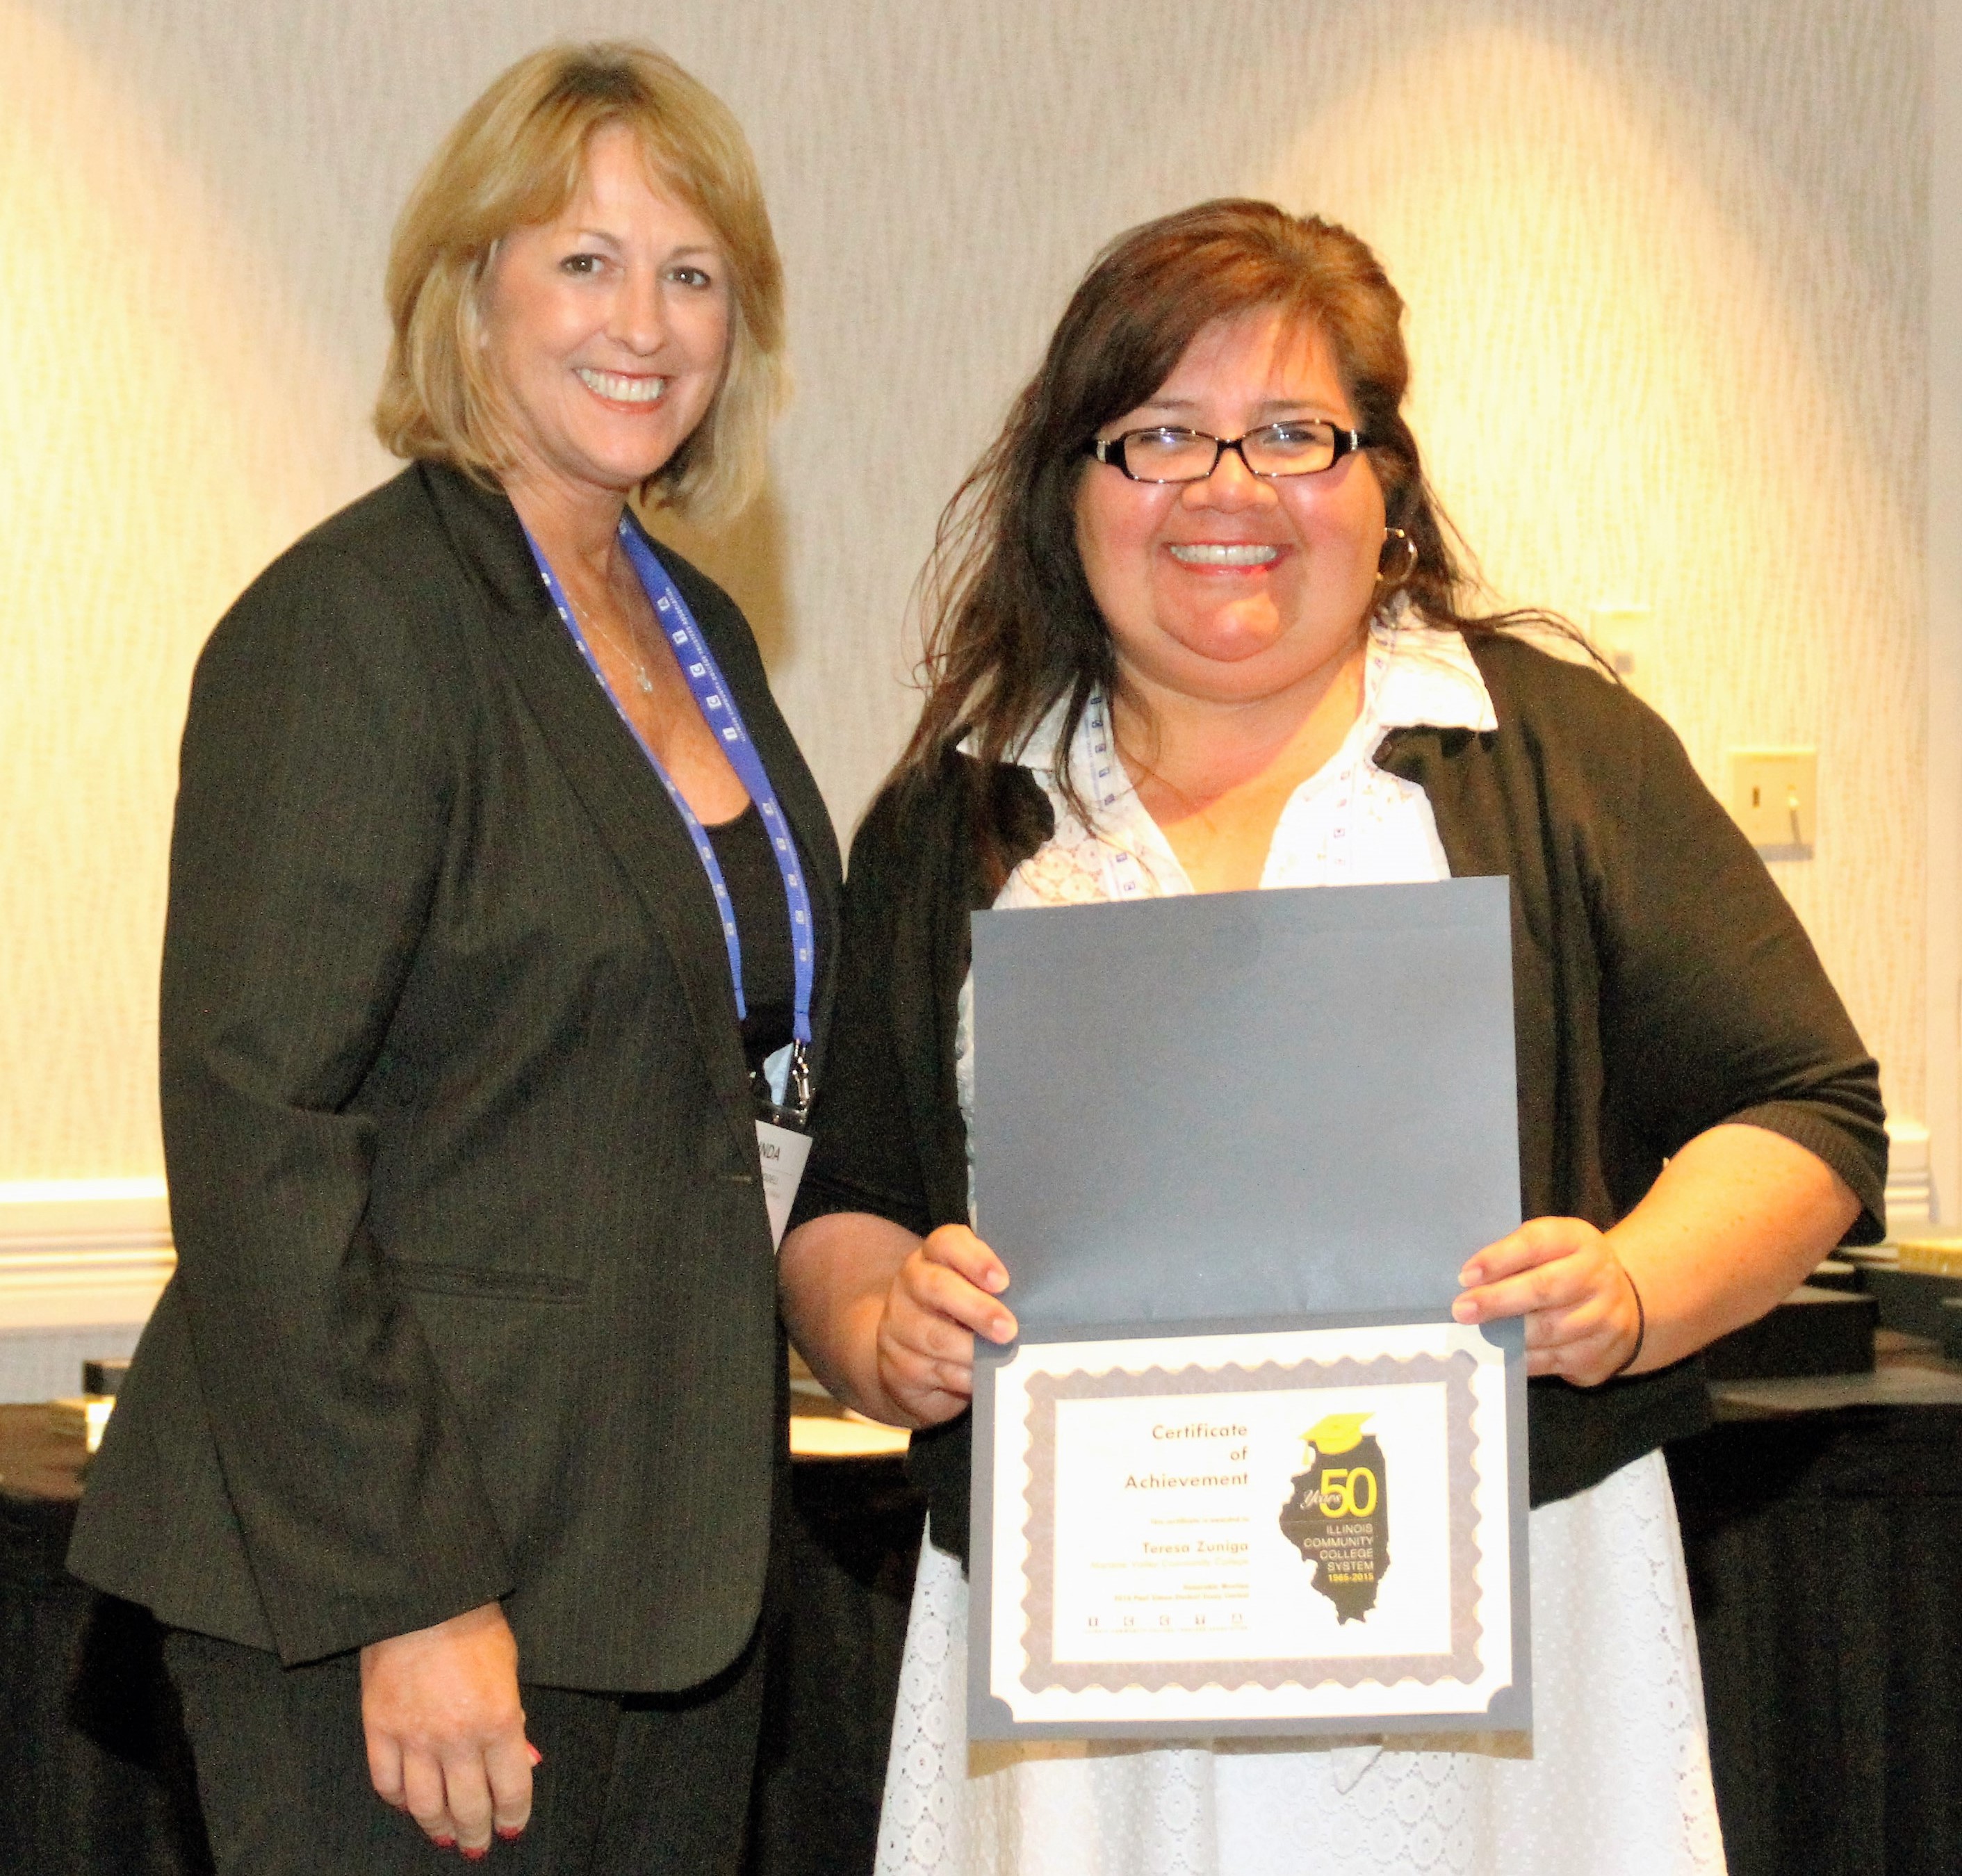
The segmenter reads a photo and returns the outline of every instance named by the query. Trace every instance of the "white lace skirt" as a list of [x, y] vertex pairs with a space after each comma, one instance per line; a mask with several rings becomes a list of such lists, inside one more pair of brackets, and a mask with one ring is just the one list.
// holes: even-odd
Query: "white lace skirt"
[[1300, 1742], [1235, 1742], [1156, 1750], [1118, 1743], [968, 1743], [964, 1726], [968, 1587], [954, 1558], [923, 1546], [904, 1660], [880, 1826], [877, 1876], [1306, 1876], [1311, 1872], [1478, 1872], [1502, 1876], [1721, 1876], [1724, 1865], [1711, 1783], [1700, 1676], [1681, 1543], [1665, 1463], [1657, 1452], [1574, 1497], [1529, 1516], [1535, 1724], [1531, 1758], [1510, 1755], [1500, 1737], [1443, 1751], [1412, 1741], [1305, 1747]]

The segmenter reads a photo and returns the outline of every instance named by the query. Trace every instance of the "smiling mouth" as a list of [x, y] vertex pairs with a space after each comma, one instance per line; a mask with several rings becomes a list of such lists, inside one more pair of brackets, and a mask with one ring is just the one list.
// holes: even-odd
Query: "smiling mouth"
[[640, 404], [651, 404], [660, 401], [666, 391], [669, 380], [661, 376], [634, 376], [583, 367], [575, 369], [575, 376], [592, 391], [612, 401]]
[[1171, 545], [1168, 550], [1173, 558], [1182, 564], [1199, 567], [1250, 567], [1270, 565], [1280, 558], [1280, 549], [1274, 545], [1255, 543], [1215, 544], [1194, 543]]

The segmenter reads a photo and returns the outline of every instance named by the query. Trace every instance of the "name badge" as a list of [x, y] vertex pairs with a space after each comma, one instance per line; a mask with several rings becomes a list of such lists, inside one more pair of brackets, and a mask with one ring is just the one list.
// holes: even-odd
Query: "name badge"
[[762, 1181], [774, 1248], [780, 1248], [810, 1150], [813, 1138], [809, 1133], [759, 1117], [756, 1122]]

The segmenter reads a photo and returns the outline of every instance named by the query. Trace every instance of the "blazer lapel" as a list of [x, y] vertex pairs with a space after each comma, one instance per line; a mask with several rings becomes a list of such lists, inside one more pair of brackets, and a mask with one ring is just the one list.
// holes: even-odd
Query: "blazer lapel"
[[461, 557], [487, 591], [493, 638], [550, 749], [653, 920], [676, 970], [711, 1083], [745, 1154], [754, 1151], [753, 1110], [733, 1007], [724, 940], [702, 866], [676, 810], [634, 738], [579, 655], [546, 594], [515, 512], [501, 493], [484, 489], [442, 465], [422, 464], [421, 473]]

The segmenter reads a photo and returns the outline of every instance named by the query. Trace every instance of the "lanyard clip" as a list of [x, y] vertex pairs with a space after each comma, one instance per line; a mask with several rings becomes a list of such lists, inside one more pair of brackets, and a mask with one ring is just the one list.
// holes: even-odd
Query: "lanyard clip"
[[785, 1104], [802, 1127], [807, 1122], [813, 1098], [813, 1078], [807, 1045], [800, 1039], [792, 1043], [788, 1068]]
[[[806, 1043], [797, 1040], [752, 1075], [752, 1085], [759, 1116], [777, 1124], [788, 1124], [797, 1131], [805, 1131], [813, 1098], [813, 1081]], [[781, 1070], [781, 1082], [778, 1084], [772, 1070]]]

